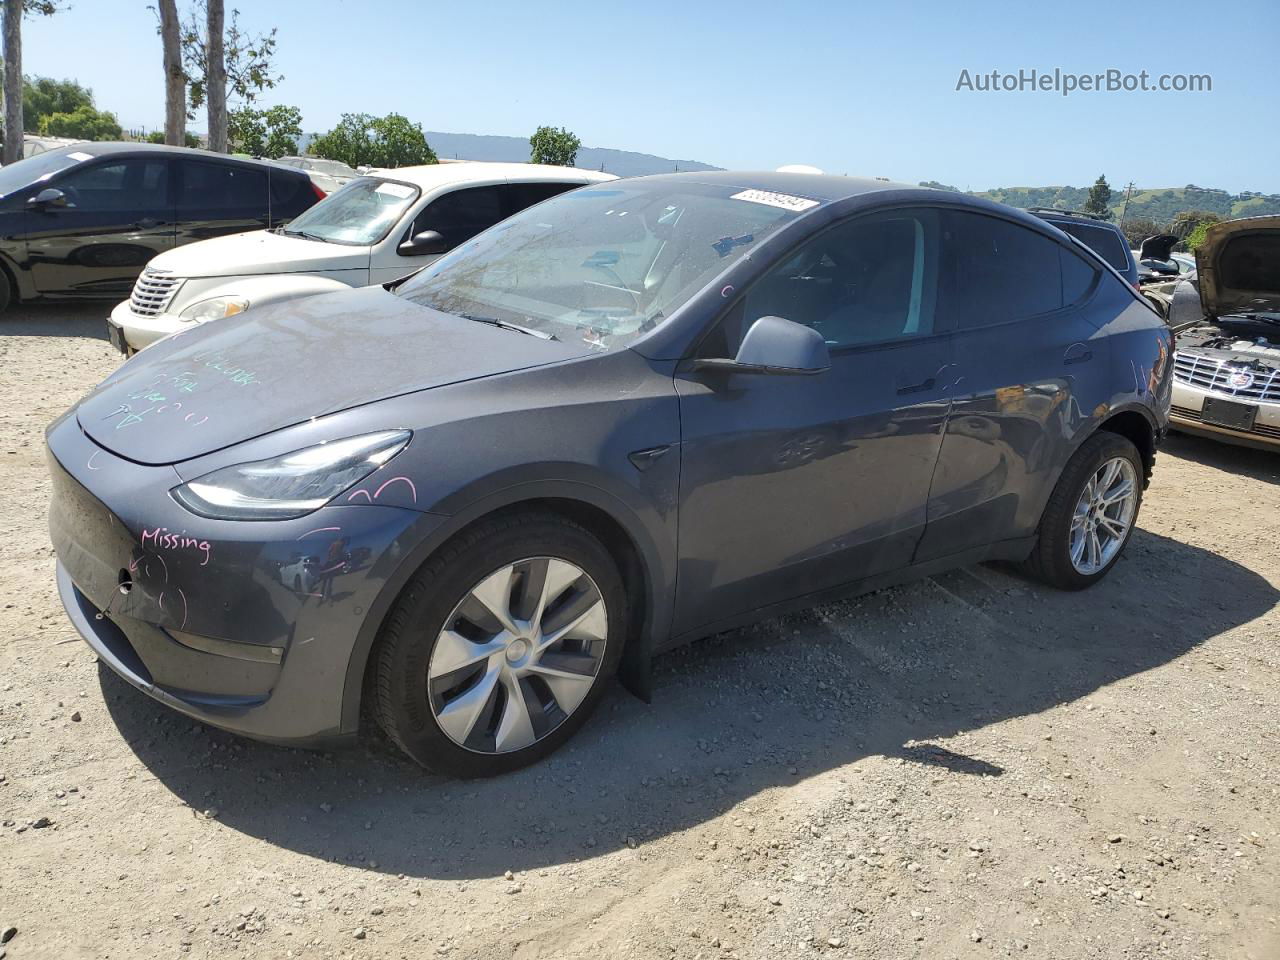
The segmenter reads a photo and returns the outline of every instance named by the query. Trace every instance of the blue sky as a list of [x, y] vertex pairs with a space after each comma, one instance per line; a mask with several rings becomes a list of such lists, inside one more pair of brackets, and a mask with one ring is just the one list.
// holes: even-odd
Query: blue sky
[[[1163, 0], [1158, 4], [993, 2], [892, 4], [811, 0], [806, 4], [647, 0], [642, 4], [379, 0], [241, 0], [241, 24], [250, 30], [279, 27], [277, 64], [286, 79], [262, 101], [299, 105], [307, 131], [324, 131], [344, 112], [401, 112], [430, 130], [526, 136], [542, 123], [571, 128], [587, 146], [615, 147], [751, 170], [803, 161], [835, 173], [885, 176], [910, 182], [933, 179], [971, 189], [1018, 185], [1085, 184], [1104, 172], [1113, 185], [1202, 186], [1280, 193], [1280, 149], [1274, 59], [1265, 47], [1280, 35], [1280, 3], [1270, 0], [1216, 3]], [[158, 127], [163, 121], [162, 53], [147, 0], [72, 0], [72, 9], [25, 26], [24, 66], [26, 73], [76, 78], [128, 127]], [[1213, 92], [957, 93], [961, 69], [974, 73], [1040, 71], [1210, 74]]]

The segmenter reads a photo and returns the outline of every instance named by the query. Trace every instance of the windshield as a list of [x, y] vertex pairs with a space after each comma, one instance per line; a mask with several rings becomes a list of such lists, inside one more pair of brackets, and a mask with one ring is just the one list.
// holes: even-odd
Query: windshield
[[63, 148], [44, 152], [0, 167], [0, 196], [4, 196], [37, 182], [47, 179], [56, 173], [74, 166], [78, 163], [94, 158], [89, 154], [73, 148]]
[[512, 324], [568, 342], [582, 342], [596, 349], [618, 349], [654, 327], [743, 255], [803, 211], [817, 206], [817, 201], [687, 181], [613, 183], [578, 189], [531, 207], [477, 236], [404, 283], [396, 293], [413, 301], [447, 313]]
[[357, 245], [367, 245], [380, 242], [419, 196], [418, 188], [408, 184], [375, 178], [361, 178], [348, 183], [295, 218], [282, 232], [287, 235], [296, 235], [324, 241]]

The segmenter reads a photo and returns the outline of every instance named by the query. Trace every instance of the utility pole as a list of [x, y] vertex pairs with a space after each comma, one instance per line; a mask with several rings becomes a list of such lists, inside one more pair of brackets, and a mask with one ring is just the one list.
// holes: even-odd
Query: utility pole
[[1126, 216], [1128, 203], [1134, 187], [1133, 181], [1130, 181], [1126, 189], [1125, 199], [1122, 208], [1120, 219], [1120, 225], [1123, 226]]

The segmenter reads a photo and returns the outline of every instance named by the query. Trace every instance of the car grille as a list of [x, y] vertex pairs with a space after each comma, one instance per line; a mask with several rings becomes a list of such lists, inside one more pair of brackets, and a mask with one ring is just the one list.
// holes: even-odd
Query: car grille
[[[1201, 355], [1177, 352], [1174, 358], [1174, 379], [1190, 386], [1228, 397], [1256, 402], [1280, 403], [1280, 370], [1256, 362], [1251, 364], [1228, 361], [1219, 361]], [[1241, 373], [1250, 374], [1251, 382], [1238, 386], [1232, 385], [1232, 376]]]
[[[1203, 416], [1201, 411], [1174, 405], [1169, 412], [1177, 419], [1199, 423], [1203, 422]], [[1233, 432], [1242, 433], [1250, 432], [1266, 438], [1280, 440], [1280, 428], [1255, 421], [1251, 431], [1238, 430]], [[1219, 427], [1218, 429], [1229, 430], [1232, 428]]]
[[130, 308], [133, 313], [140, 316], [154, 316], [162, 312], [169, 304], [182, 278], [144, 271], [138, 278], [133, 288], [130, 300]]

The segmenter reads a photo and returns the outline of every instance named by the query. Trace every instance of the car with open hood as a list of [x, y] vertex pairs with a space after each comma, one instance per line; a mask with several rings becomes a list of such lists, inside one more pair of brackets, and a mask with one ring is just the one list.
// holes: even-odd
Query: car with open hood
[[1190, 282], [1179, 285], [1171, 317], [1176, 333], [1171, 423], [1176, 430], [1252, 447], [1280, 450], [1280, 217], [1268, 216], [1222, 222], [1211, 226], [1196, 253], [1199, 317], [1187, 320], [1177, 298], [1192, 301]]
[[402, 281], [277, 303], [179, 333], [130, 359], [47, 430], [57, 585], [68, 616], [105, 665], [138, 689], [183, 713], [242, 734], [306, 745], [354, 735], [364, 708], [407, 754], [430, 768], [465, 777], [501, 773], [548, 754], [580, 727], [615, 675], [645, 697], [654, 653], [756, 619], [983, 560], [1015, 561], [1057, 588], [1086, 589], [1109, 574], [1132, 534], [1168, 415], [1171, 332], [1130, 286], [1078, 242], [1031, 215], [975, 197], [870, 179], [805, 174], [700, 172], [587, 184], [515, 214]]
[[226, 318], [266, 304], [398, 279], [418, 269], [501, 220], [533, 204], [584, 184], [617, 179], [611, 174], [559, 166], [512, 163], [429, 164], [375, 172], [352, 180], [282, 229], [252, 231], [174, 250], [154, 258], [141, 273], [129, 299], [115, 307], [107, 324], [112, 343], [128, 355], [191, 325]]

